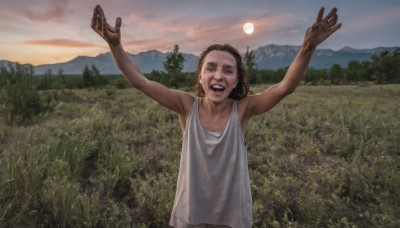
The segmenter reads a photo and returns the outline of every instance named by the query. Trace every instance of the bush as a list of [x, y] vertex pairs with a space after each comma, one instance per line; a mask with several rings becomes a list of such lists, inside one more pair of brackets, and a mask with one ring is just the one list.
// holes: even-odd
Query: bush
[[25, 83], [17, 82], [17, 83], [8, 87], [6, 91], [6, 98], [5, 102], [6, 108], [6, 113], [8, 113], [8, 119], [11, 120], [23, 121], [29, 119], [38, 114], [44, 111], [44, 108], [40, 99], [39, 95], [36, 91], [28, 89]]
[[122, 76], [116, 78], [111, 81], [111, 85], [115, 86], [118, 89], [122, 89], [129, 88], [130, 86], [129, 82]]
[[45, 112], [51, 111], [54, 105], [55, 97], [50, 94], [46, 96], [42, 97], [38, 92], [35, 87], [33, 77], [33, 72], [31, 66], [24, 66], [17, 64], [14, 69], [11, 65], [9, 72], [2, 70], [2, 74], [8, 74], [7, 82], [5, 85], [4, 102], [4, 106], [5, 116], [8, 121], [20, 123], [30, 120], [35, 116]]

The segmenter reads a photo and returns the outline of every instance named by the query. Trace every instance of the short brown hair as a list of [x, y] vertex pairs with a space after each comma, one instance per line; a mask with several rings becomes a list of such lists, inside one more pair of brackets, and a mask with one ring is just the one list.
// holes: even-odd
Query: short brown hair
[[241, 56], [237, 49], [228, 44], [214, 44], [205, 49], [200, 56], [199, 61], [197, 67], [197, 73], [196, 71], [197, 77], [195, 87], [195, 91], [196, 95], [200, 97], [204, 97], [205, 93], [203, 88], [199, 81], [199, 79], [206, 55], [211, 52], [215, 50], [220, 51], [224, 51], [230, 53], [234, 58], [236, 62], [237, 68], [237, 72], [238, 82], [235, 88], [233, 89], [228, 97], [237, 100], [241, 99], [247, 96], [249, 92], [248, 76], [244, 67]]

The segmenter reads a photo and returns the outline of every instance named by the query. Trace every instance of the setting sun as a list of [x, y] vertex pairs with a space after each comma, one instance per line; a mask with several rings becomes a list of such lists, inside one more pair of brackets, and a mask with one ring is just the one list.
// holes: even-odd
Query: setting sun
[[243, 31], [247, 34], [252, 34], [254, 31], [254, 26], [253, 24], [249, 22], [250, 23], [245, 23], [243, 26]]

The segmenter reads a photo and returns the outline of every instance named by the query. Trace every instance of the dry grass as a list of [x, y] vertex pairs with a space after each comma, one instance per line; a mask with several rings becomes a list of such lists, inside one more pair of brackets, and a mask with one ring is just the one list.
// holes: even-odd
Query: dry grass
[[[59, 101], [53, 113], [37, 117], [30, 126], [10, 126], [0, 119], [0, 227], [167, 227], [174, 197], [181, 143], [181, 134], [177, 116], [133, 89], [120, 90], [104, 89], [95, 91], [83, 90], [57, 91]], [[379, 85], [366, 87], [352, 86], [300, 86], [297, 91], [268, 113], [254, 118], [250, 123], [247, 135], [249, 166], [254, 205], [253, 210], [256, 227], [400, 227], [399, 207], [400, 203], [400, 118], [400, 85]], [[263, 87], [252, 88], [256, 93]]]

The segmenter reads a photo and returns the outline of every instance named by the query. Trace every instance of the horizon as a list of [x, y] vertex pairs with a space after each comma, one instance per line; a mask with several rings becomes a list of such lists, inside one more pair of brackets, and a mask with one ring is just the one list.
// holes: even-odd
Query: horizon
[[[373, 55], [381, 53], [380, 49], [387, 50], [391, 52], [395, 50], [400, 49], [400, 47], [384, 47], [364, 48], [358, 49], [346, 46], [336, 50], [328, 48], [317, 48], [315, 52], [322, 51], [331, 51], [335, 53], [343, 51], [351, 54], [361, 55], [369, 53], [369, 54]], [[104, 55], [111, 55], [111, 51], [105, 51], [107, 52], [100, 53], [95, 56], [90, 56], [80, 55], [73, 58], [64, 62], [52, 63], [47, 63], [35, 65], [30, 63], [13, 62], [5, 59], [0, 59], [0, 66], [5, 66], [3, 62], [8, 62], [12, 64], [31, 65], [35, 68], [52, 67], [56, 65], [61, 65], [73, 63], [79, 58], [85, 58], [92, 59], [96, 59]], [[162, 55], [166, 55], [172, 51], [161, 52], [163, 51], [152, 49], [154, 50], [150, 50], [144, 51], [138, 53], [134, 53], [126, 52], [130, 55], [142, 58], [141, 54], [145, 54], [149, 52], [157, 52]], [[274, 44], [266, 44], [268, 45], [261, 46], [251, 51], [257, 51], [258, 49], [273, 46], [283, 47], [288, 46], [294, 48], [300, 48], [300, 45], [290, 45], [284, 44], [280, 45]], [[181, 52], [182, 54], [187, 55], [191, 55], [198, 58], [199, 56], [192, 53]], [[245, 53], [241, 53], [242, 57]], [[345, 50], [349, 48], [351, 50]], [[327, 54], [322, 54], [325, 55]]]
[[[43, 66], [48, 65], [62, 64], [70, 62], [80, 57], [83, 57], [96, 58], [101, 55], [105, 55], [111, 53], [110, 51], [104, 51], [106, 52], [99, 53], [95, 56], [81, 55], [76, 56], [64, 62], [49, 63], [45, 63], [36, 65], [31, 63], [23, 63], [16, 61], [12, 61], [5, 59], [0, 59], [0, 61], [5, 61], [13, 63], [18, 63], [24, 65], [31, 65], [35, 67]], [[396, 46], [388, 47], [383, 46], [368, 48], [355, 48], [347, 46], [342, 47], [336, 50], [331, 48], [318, 48], [315, 50], [331, 50], [335, 52], [340, 51], [347, 48], [350, 48], [357, 51], [373, 50], [375, 49], [384, 48], [388, 49], [395, 48], [399, 48], [400, 50], [400, 46]], [[155, 51], [165, 54], [171, 53], [171, 51], [165, 51], [165, 52], [155, 49], [150, 49], [152, 50], [147, 50], [136, 53], [131, 53], [133, 52], [126, 51], [128, 54], [137, 55], [148, 52]], [[261, 48], [269, 46], [287, 46], [300, 47], [300, 45], [279, 44], [268, 44], [259, 47], [255, 49], [250, 49], [253, 51], [258, 49]], [[200, 56], [195, 54], [187, 52], [182, 52], [180, 53], [186, 54], [193, 55], [197, 57]]]
[[[180, 52], [198, 55], [206, 47], [213, 43], [229, 43], [244, 53], [248, 45], [253, 50], [268, 44], [300, 46], [306, 30], [314, 21], [320, 7], [325, 6], [325, 15], [334, 7], [338, 7], [339, 21], [343, 27], [317, 48], [339, 50], [347, 46], [358, 50], [382, 47], [400, 47], [400, 32], [396, 23], [400, 20], [400, 2], [393, 0], [382, 1], [378, 5], [372, 0], [354, 0], [350, 2], [321, 2], [317, 0], [298, 2], [294, 0], [280, 1], [267, 0], [263, 1], [250, 0], [245, 3], [235, 0], [206, 0], [199, 2], [189, 2], [177, 0], [164, 1], [160, 0], [147, 1], [143, 0], [118, 0], [111, 2], [104, 0], [82, 1], [74, 0], [63, 1], [47, 0], [32, 0], [29, 5], [23, 0], [1, 2], [0, 13], [0, 30], [9, 32], [2, 34], [0, 59], [24, 64], [29, 63], [33, 65], [53, 64], [67, 62], [79, 56], [87, 56], [92, 57], [109, 52], [108, 44], [89, 27], [95, 5], [100, 4], [104, 10], [108, 21], [112, 26], [117, 15], [122, 18], [122, 44], [127, 52], [134, 54], [151, 50], [157, 50], [163, 53], [171, 52], [175, 43], [180, 45]], [[242, 25], [246, 22], [251, 22], [256, 26], [253, 34], [248, 35], [243, 32]]]
[[[43, 66], [48, 65], [62, 64], [70, 62], [80, 57], [83, 57], [96, 58], [101, 55], [104, 55], [112, 53], [109, 50], [98, 54], [94, 56], [80, 55], [74, 57], [64, 62], [46, 63], [36, 65], [31, 63], [25, 62], [27, 63], [23, 63], [16, 61], [12, 61], [5, 59], [0, 59], [0, 61], [6, 61], [14, 63], [18, 63], [24, 65], [31, 65], [35, 67]], [[354, 50], [359, 51], [372, 50], [382, 48], [387, 49], [396, 48], [400, 49], [400, 46], [391, 46], [385, 47], [387, 46], [381, 46], [370, 48], [355, 48], [347, 46], [343, 47], [335, 50], [336, 49], [328, 48], [318, 48], [315, 50], [331, 50], [335, 52], [341, 51], [342, 50], [346, 48], [350, 48]], [[172, 52], [170, 51], [166, 51], [164, 52], [156, 49], [152, 49], [150, 50], [146, 50], [136, 53], [132, 53], [128, 51], [126, 52], [129, 54], [136, 55], [140, 55], [140, 54], [154, 51], [159, 52], [163, 54], [167, 54]], [[279, 44], [268, 44], [256, 48], [251, 50], [253, 51], [258, 49], [261, 48], [269, 46], [283, 46], [300, 47], [300, 45]], [[180, 50], [181, 53], [186, 54], [193, 55], [197, 57], [200, 56], [195, 54], [187, 52], [181, 52]], [[245, 53], [240, 53], [243, 54]]]

